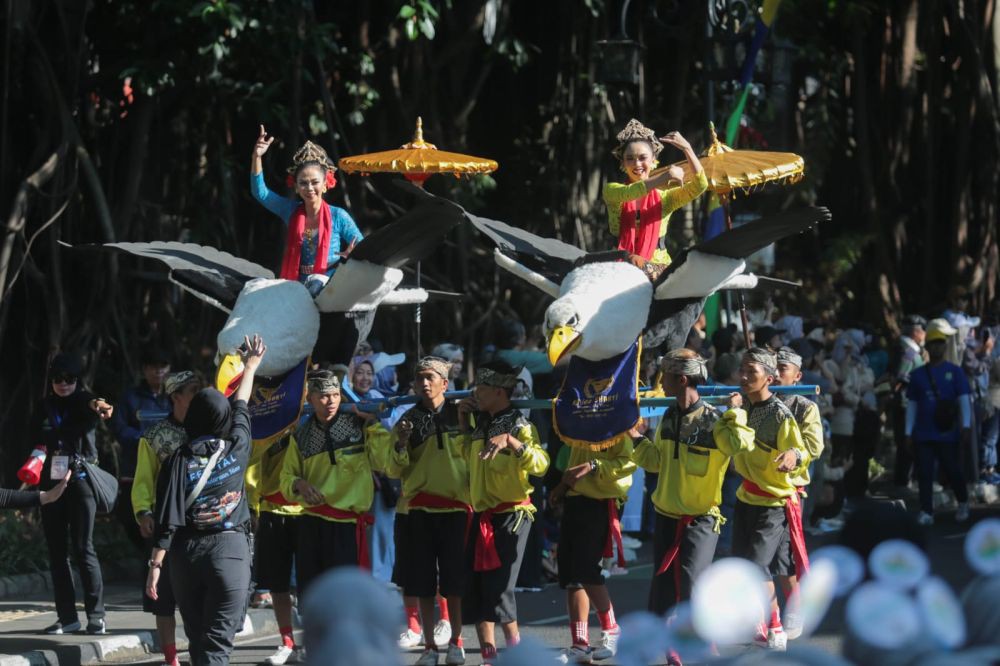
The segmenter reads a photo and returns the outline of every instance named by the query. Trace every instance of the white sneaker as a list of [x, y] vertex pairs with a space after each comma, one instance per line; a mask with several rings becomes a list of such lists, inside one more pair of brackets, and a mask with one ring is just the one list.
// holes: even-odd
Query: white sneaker
[[604, 660], [615, 656], [617, 652], [617, 648], [621, 635], [621, 629], [617, 625], [615, 628], [607, 631], [602, 631], [599, 646], [594, 649], [591, 655], [592, 660]]
[[969, 517], [969, 507], [968, 502], [962, 502], [958, 504], [955, 516], [955, 520], [958, 522], [965, 522]]
[[408, 628], [399, 636], [398, 643], [399, 647], [403, 649], [410, 649], [422, 646], [424, 643], [423, 635], [412, 631], [412, 630]]
[[429, 648], [424, 650], [419, 659], [415, 662], [415, 666], [437, 666], [438, 662], [438, 654], [435, 648]]
[[588, 646], [574, 645], [569, 648], [564, 649], [557, 658], [557, 662], [565, 664], [592, 664], [593, 655], [593, 650]]
[[642, 541], [634, 537], [626, 535], [622, 535], [622, 543], [623, 547], [631, 549], [636, 550], [640, 549], [642, 545]]
[[786, 611], [782, 618], [783, 626], [786, 636], [788, 640], [794, 640], [800, 637], [803, 631], [802, 619], [799, 613]]
[[270, 666], [280, 666], [287, 663], [299, 663], [299, 656], [296, 649], [283, 644], [277, 648], [275, 653], [268, 657], [264, 662]]
[[446, 665], [458, 666], [464, 664], [466, 658], [464, 648], [450, 643], [449, 642], [445, 662]]
[[922, 526], [930, 526], [934, 524], [934, 519], [932, 515], [926, 512], [921, 511], [918, 517], [918, 523]]
[[753, 642], [758, 646], [769, 650], [778, 651], [786, 651], [788, 638], [782, 627], [775, 629], [767, 628], [766, 638], [763, 633], [759, 631]]
[[451, 623], [444, 620], [439, 620], [435, 626], [433, 632], [434, 641], [436, 645], [447, 645], [452, 637]]

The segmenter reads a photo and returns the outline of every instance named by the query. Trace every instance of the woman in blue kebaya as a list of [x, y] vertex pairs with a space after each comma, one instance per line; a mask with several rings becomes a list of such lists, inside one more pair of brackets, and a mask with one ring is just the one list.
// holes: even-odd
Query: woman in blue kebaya
[[251, 166], [251, 191], [255, 199], [271, 212], [280, 217], [287, 227], [286, 243], [280, 274], [280, 278], [305, 282], [310, 275], [319, 274], [328, 277], [334, 272], [337, 262], [346, 257], [363, 236], [349, 213], [344, 209], [327, 204], [322, 194], [336, 185], [335, 168], [322, 148], [308, 140], [295, 154], [292, 165], [288, 170], [288, 185], [293, 188], [300, 199], [296, 200], [283, 197], [266, 188], [262, 171], [262, 158], [275, 138], [268, 137], [262, 125], [252, 153]]

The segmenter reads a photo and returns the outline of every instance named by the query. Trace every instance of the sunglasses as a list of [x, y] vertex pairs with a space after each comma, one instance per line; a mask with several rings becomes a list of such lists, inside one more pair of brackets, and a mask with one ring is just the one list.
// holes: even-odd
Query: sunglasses
[[77, 378], [73, 376], [67, 375], [57, 375], [52, 377], [52, 383], [59, 384], [73, 384], [77, 382]]

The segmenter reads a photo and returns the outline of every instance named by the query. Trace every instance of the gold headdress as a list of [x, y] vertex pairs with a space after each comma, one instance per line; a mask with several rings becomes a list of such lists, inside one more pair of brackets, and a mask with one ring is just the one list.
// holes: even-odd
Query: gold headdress
[[663, 149], [663, 145], [658, 139], [655, 132], [637, 120], [633, 118], [628, 123], [623, 130], [618, 133], [616, 138], [620, 144], [611, 152], [618, 160], [622, 160], [625, 146], [631, 141], [640, 140], [645, 141], [650, 144], [655, 159]]
[[292, 164], [288, 169], [288, 173], [293, 175], [304, 163], [313, 162], [319, 163], [327, 172], [335, 172], [336, 168], [323, 148], [316, 144], [310, 141], [306, 141], [300, 149], [293, 156]]

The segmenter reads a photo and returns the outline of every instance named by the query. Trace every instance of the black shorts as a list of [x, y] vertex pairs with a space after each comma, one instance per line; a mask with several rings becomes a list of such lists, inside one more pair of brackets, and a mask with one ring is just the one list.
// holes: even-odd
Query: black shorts
[[750, 561], [759, 566], [767, 578], [771, 578], [771, 565], [788, 535], [789, 530], [784, 507], [768, 507], [752, 505], [737, 499], [733, 519], [732, 551], [734, 556], [741, 557]]
[[408, 515], [402, 542], [402, 551], [408, 561], [403, 572], [404, 595], [415, 597], [434, 597], [439, 591], [443, 597], [462, 596], [465, 592], [468, 568], [466, 560], [466, 535], [467, 515], [465, 511], [432, 512], [412, 508]]
[[408, 555], [405, 551], [405, 533], [409, 514], [405, 514], [396, 512], [394, 520], [393, 533], [395, 552], [391, 582], [401, 588], [405, 588], [406, 572], [409, 561]]
[[160, 575], [157, 586], [158, 599], [154, 600], [147, 595], [143, 585], [143, 598], [142, 607], [143, 611], [158, 617], [175, 617], [176, 601], [171, 582], [170, 567], [168, 563], [169, 558], [164, 558], [161, 568]]
[[331, 521], [314, 515], [302, 515], [296, 519], [296, 545], [295, 558], [299, 597], [304, 597], [309, 585], [326, 571], [339, 566], [358, 566], [357, 524], [353, 522], [345, 522]]
[[560, 529], [557, 556], [559, 583], [562, 588], [584, 585], [603, 585], [602, 562], [607, 541], [609, 525], [608, 514], [609, 499], [594, 499], [579, 495], [565, 497]]
[[290, 587], [296, 543], [296, 524], [300, 517], [278, 514], [266, 511], [260, 514], [255, 542], [254, 570], [257, 587], [278, 593], [289, 593]]
[[656, 574], [666, 553], [674, 543], [678, 520], [656, 512], [653, 545], [653, 577], [651, 583], [648, 606], [650, 611], [661, 616], [680, 601], [690, 600], [692, 587], [698, 577], [713, 561], [719, 535], [715, 530], [717, 518], [710, 515], [696, 516], [684, 530], [678, 554], [670, 568], [662, 574]]
[[[496, 550], [500, 560], [500, 567], [494, 570], [479, 572], [473, 572], [474, 544], [469, 544], [467, 566], [471, 574], [462, 606], [463, 623], [487, 622], [509, 623], [517, 621], [515, 588], [533, 519], [527, 511], [514, 511], [509, 513], [496, 514], [492, 517]], [[473, 524], [478, 525], [478, 513]]]

